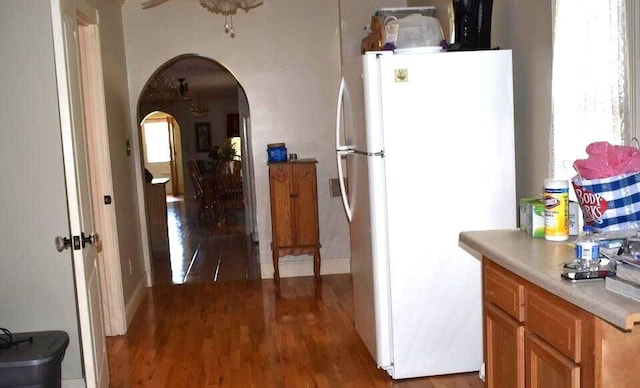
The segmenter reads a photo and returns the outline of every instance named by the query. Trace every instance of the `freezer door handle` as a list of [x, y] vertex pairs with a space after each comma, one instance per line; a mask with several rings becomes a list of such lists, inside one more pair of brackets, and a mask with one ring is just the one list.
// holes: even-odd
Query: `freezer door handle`
[[344, 182], [344, 174], [342, 166], [342, 155], [346, 155], [352, 152], [353, 148], [345, 145], [341, 145], [341, 131], [343, 98], [345, 90], [345, 82], [344, 77], [342, 77], [338, 93], [336, 113], [336, 153], [338, 173], [339, 182], [342, 200], [345, 211], [349, 222], [352, 220], [352, 214], [347, 195]]
[[336, 152], [341, 155], [346, 155], [355, 153], [357, 151], [351, 146], [346, 145], [344, 146], [338, 146]]

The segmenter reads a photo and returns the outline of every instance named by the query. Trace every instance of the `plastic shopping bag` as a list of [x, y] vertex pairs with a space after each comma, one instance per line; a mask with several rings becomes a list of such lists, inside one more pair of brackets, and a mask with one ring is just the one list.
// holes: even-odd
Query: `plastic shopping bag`
[[585, 224], [592, 225], [595, 232], [614, 231], [632, 229], [640, 229], [640, 173], [618, 175], [605, 178], [586, 180], [577, 175], [571, 179], [577, 198], [582, 210]]

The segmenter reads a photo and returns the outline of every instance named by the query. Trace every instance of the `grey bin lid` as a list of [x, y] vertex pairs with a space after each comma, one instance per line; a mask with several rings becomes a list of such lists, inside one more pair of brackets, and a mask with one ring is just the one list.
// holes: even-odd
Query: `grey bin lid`
[[[69, 342], [69, 337], [67, 333], [63, 331], [45, 331], [39, 332], [11, 333], [14, 341], [28, 338], [29, 336], [33, 337], [33, 342], [23, 342], [7, 348], [0, 348], [0, 371], [4, 368], [9, 368], [30, 367], [61, 360], [65, 352]], [[7, 335], [2, 335], [5, 339]]]

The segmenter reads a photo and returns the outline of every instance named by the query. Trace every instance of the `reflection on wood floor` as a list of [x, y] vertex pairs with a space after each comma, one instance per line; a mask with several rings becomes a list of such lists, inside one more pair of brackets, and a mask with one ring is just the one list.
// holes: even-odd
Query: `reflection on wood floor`
[[378, 367], [354, 329], [352, 284], [350, 274], [326, 275], [316, 282], [313, 277], [283, 278], [277, 287], [272, 279], [258, 280], [256, 256], [238, 224], [231, 222], [222, 229], [201, 229], [195, 222], [189, 200], [169, 203], [170, 225], [172, 239], [171, 260], [156, 259], [156, 285], [149, 288], [125, 335], [107, 338], [110, 387], [188, 388], [201, 387], [318, 387], [479, 388], [484, 385], [475, 372], [471, 373], [394, 381]]
[[221, 225], [200, 225], [197, 220], [197, 202], [177, 197], [169, 196], [167, 202], [169, 245], [169, 252], [153, 252], [153, 277], [155, 285], [165, 284], [206, 283], [230, 280], [249, 279], [260, 278], [257, 247], [245, 233], [244, 212], [238, 211], [228, 214], [225, 223]]
[[316, 283], [312, 277], [283, 278], [277, 288], [272, 279], [177, 285], [159, 285], [149, 289], [125, 336], [107, 338], [111, 387], [187, 388], [202, 387], [293, 387], [343, 387], [366, 388], [371, 387], [432, 388], [479, 388], [484, 385], [475, 373], [393, 381], [386, 373], [378, 368], [354, 328], [351, 277], [347, 274], [322, 276], [322, 280]]

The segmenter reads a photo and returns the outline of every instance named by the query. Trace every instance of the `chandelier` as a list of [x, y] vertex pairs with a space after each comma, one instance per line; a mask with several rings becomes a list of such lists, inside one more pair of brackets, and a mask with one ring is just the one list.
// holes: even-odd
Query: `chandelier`
[[194, 117], [198, 118], [206, 116], [208, 113], [208, 107], [202, 101], [201, 96], [202, 95], [198, 94], [197, 99], [192, 104], [191, 109], [190, 109]]
[[145, 97], [151, 101], [158, 102], [170, 102], [185, 95], [188, 90], [188, 84], [185, 78], [170, 79], [160, 75], [158, 75], [151, 78], [145, 92]]
[[233, 15], [237, 13], [238, 9], [241, 9], [247, 12], [251, 9], [263, 4], [262, 0], [199, 0], [201, 5], [212, 13], [225, 15], [225, 22], [224, 29], [225, 33], [230, 34], [230, 37], [235, 37], [235, 32], [233, 26]]
[[171, 79], [159, 75], [151, 78], [147, 87], [145, 95], [149, 100], [157, 102], [162, 101], [170, 101], [176, 98], [179, 94], [179, 89], [180, 87], [178, 81]]

